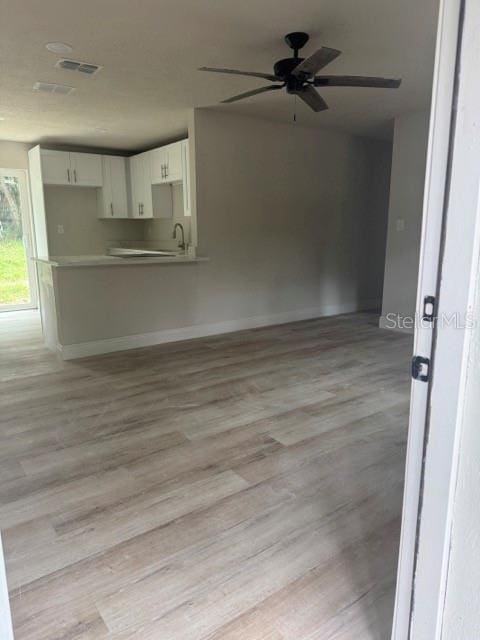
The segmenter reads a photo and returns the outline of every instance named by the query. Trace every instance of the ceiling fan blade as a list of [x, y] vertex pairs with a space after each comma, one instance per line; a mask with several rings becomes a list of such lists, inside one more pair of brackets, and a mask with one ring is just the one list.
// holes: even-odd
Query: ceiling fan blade
[[308, 86], [295, 94], [301, 99], [313, 110], [316, 112], [322, 111], [328, 109], [328, 105], [324, 100], [312, 86]]
[[381, 88], [398, 88], [401, 83], [401, 79], [393, 79], [377, 77], [351, 76], [318, 76], [314, 78], [314, 86], [318, 87], [329, 86], [345, 86], [358, 87]]
[[222, 103], [230, 103], [262, 93], [283, 88], [286, 85], [271, 85], [252, 90], [232, 97], [222, 101]]
[[293, 75], [298, 76], [303, 74], [308, 75], [314, 75], [340, 55], [342, 51], [326, 47], [322, 47], [300, 63], [293, 71]]
[[218, 68], [202, 67], [197, 70], [218, 73], [240, 75], [245, 76], [256, 77], [273, 81], [277, 81], [281, 79], [281, 78], [272, 74], [261, 73], [230, 69], [222, 68]]

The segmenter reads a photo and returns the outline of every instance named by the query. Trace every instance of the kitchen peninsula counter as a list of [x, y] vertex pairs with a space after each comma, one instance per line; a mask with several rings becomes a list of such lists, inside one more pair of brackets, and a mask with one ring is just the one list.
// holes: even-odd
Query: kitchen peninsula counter
[[201, 294], [202, 284], [211, 268], [209, 258], [184, 255], [170, 256], [121, 257], [100, 255], [85, 255], [42, 258], [36, 258], [39, 283], [40, 307], [45, 345], [64, 359], [69, 359], [196, 337], [204, 331], [199, 325], [204, 323], [203, 318], [210, 313], [210, 303]]
[[198, 257], [186, 255], [170, 256], [121, 257], [105, 255], [84, 255], [80, 256], [54, 256], [47, 258], [34, 258], [37, 263], [45, 264], [55, 268], [74, 267], [111, 266], [124, 266], [154, 264], [165, 265], [169, 264], [190, 263], [196, 263], [209, 261], [209, 257]]

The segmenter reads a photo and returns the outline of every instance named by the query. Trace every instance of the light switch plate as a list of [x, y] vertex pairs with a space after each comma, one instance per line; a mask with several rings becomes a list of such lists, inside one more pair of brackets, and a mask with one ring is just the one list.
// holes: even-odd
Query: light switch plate
[[64, 226], [62, 225], [57, 225], [57, 233], [60, 235], [64, 234]]

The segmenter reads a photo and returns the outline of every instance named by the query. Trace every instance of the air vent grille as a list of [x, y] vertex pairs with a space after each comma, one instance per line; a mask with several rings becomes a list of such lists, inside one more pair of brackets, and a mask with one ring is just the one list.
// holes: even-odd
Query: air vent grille
[[64, 69], [66, 70], [75, 71], [89, 75], [94, 75], [102, 68], [98, 65], [67, 59], [61, 59], [56, 63], [55, 67]]
[[34, 91], [67, 95], [73, 92], [75, 88], [70, 86], [44, 82], [36, 82], [33, 87]]

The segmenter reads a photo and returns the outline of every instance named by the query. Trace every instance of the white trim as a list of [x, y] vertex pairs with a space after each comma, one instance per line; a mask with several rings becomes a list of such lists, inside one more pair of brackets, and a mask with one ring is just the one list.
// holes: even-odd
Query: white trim
[[276, 325], [326, 316], [338, 315], [352, 312], [379, 308], [380, 300], [368, 300], [361, 303], [348, 303], [336, 305], [330, 305], [261, 316], [243, 318], [216, 323], [202, 324], [141, 334], [130, 335], [94, 341], [65, 345], [57, 345], [57, 352], [63, 360], [66, 360], [143, 347], [227, 333], [272, 325]]
[[[416, 307], [416, 317], [422, 317], [423, 301], [425, 295], [436, 295], [439, 266], [445, 190], [446, 185], [451, 123], [459, 22], [461, 0], [440, 0], [431, 105], [423, 210], [422, 229]], [[423, 382], [416, 381], [412, 383], [405, 475], [402, 522], [394, 615], [391, 640], [419, 640], [421, 636], [410, 635], [411, 607], [414, 584], [414, 573], [425, 436], [429, 386]], [[433, 330], [427, 324], [419, 323], [415, 330], [414, 354], [431, 358]]]
[[10, 609], [8, 589], [5, 569], [3, 548], [2, 545], [1, 534], [0, 536], [0, 638], [3, 640], [14, 640]]
[[[437, 330], [430, 404], [430, 415], [425, 459], [423, 501], [420, 522], [411, 632], [413, 640], [439, 640], [442, 632], [450, 544], [454, 488], [458, 462], [459, 442], [465, 390], [466, 361], [471, 329], [439, 325]], [[478, 26], [480, 19], [480, 5], [477, 0], [466, 0], [463, 26], [454, 142], [445, 231], [444, 251], [441, 272], [438, 313], [445, 318], [471, 311], [480, 251], [480, 138], [478, 134], [478, 118], [480, 99], [478, 83], [478, 70], [480, 63], [480, 51], [478, 47]]]

